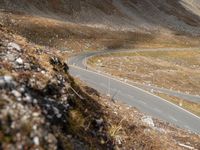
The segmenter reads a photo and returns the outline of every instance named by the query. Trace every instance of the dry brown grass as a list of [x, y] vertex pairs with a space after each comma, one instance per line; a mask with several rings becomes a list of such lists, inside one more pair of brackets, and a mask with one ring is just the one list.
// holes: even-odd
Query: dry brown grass
[[200, 104], [192, 102], [187, 101], [183, 99], [178, 98], [173, 96], [170, 96], [166, 94], [162, 93], [156, 93], [156, 95], [157, 95], [177, 105], [178, 105], [183, 108], [199, 116], [200, 116]]
[[71, 126], [70, 130], [71, 128], [72, 132], [76, 133], [76, 132], [78, 133], [83, 127], [84, 129], [85, 124], [84, 126], [85, 120], [85, 119], [83, 115], [81, 114], [82, 113], [76, 110], [71, 110], [69, 116], [70, 128]]
[[122, 48], [145, 47], [145, 48], [152, 47], [186, 47], [195, 46], [199, 44], [198, 38], [188, 37], [183, 36], [185, 35], [156, 35], [143, 33], [139, 32], [123, 31], [119, 31], [101, 28], [91, 27], [86, 26], [79, 24], [65, 22], [53, 19], [36, 16], [32, 16], [23, 14], [16, 14], [5, 12], [0, 12], [0, 18], [2, 18], [1, 22], [8, 27], [13, 31], [19, 34], [28, 39], [28, 41], [41, 45], [55, 47], [62, 50], [66, 50], [71, 51], [71, 50], [80, 51], [86, 50], [107, 49], [105, 48], [111, 49]]
[[[153, 51], [155, 52], [150, 51], [133, 53], [122, 53], [113, 55], [113, 58], [107, 57], [108, 56], [98, 57], [92, 58], [89, 63], [94, 67], [101, 69], [111, 74], [134, 81], [147, 84], [156, 85], [160, 87], [164, 87], [166, 88], [193, 94], [200, 94], [200, 50], [194, 51]], [[97, 62], [100, 61], [100, 63]]]
[[[133, 149], [131, 148], [140, 149], [152, 149], [156, 150], [161, 149], [167, 149], [165, 150], [172, 149], [181, 150], [184, 148], [183, 147], [177, 144], [177, 143], [182, 143], [186, 145], [193, 145], [195, 142], [197, 150], [199, 147], [199, 137], [198, 135], [194, 136], [189, 135], [185, 132], [184, 134], [182, 130], [178, 130], [168, 124], [163, 123], [158, 120], [154, 119], [155, 126], [159, 129], [164, 129], [165, 133], [164, 132], [160, 132], [155, 129], [150, 128], [143, 124], [140, 119], [141, 119], [142, 115], [134, 108], [129, 107], [126, 105], [116, 102], [118, 103], [113, 103], [112, 101], [108, 100], [108, 98], [102, 95], [99, 97], [94, 94], [91, 89], [91, 91], [87, 94], [89, 94], [96, 100], [101, 104], [104, 109], [105, 115], [107, 120], [109, 124], [109, 135], [111, 135], [118, 143], [118, 140], [122, 142], [122, 146], [123, 144], [127, 145], [125, 149]], [[120, 146], [115, 149], [122, 149], [125, 147], [118, 145]], [[79, 81], [79, 85], [84, 83]], [[174, 146], [174, 142], [176, 143], [175, 145]], [[190, 143], [192, 144], [187, 144]]]

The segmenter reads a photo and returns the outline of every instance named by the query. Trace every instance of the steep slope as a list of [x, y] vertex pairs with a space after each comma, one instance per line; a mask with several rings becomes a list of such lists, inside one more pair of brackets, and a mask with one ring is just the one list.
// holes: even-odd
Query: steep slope
[[200, 9], [200, 2], [197, 0], [189, 1], [191, 0], [142, 0], [100, 0], [76, 0], [72, 1], [68, 0], [34, 0], [36, 1], [16, 0], [14, 4], [12, 0], [0, 0], [0, 8], [2, 9], [25, 12], [31, 14], [48, 17], [55, 18], [62, 20], [76, 22], [94, 26], [94, 25], [98, 26], [111, 27], [119, 29], [120, 28], [124, 30], [141, 31], [157, 31], [166, 32], [171, 30], [175, 32], [181, 32], [188, 33], [194, 35], [200, 35]]

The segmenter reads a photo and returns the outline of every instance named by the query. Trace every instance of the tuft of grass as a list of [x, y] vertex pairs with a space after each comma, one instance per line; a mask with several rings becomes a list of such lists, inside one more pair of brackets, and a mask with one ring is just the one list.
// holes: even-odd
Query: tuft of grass
[[111, 137], [115, 137], [121, 133], [119, 132], [123, 129], [122, 124], [122, 123], [124, 119], [123, 119], [118, 123], [120, 124], [114, 125], [115, 124], [111, 125], [111, 126], [109, 130], [109, 134]]
[[84, 128], [85, 120], [84, 116], [77, 110], [71, 110], [69, 113], [69, 118], [70, 126], [71, 130], [75, 133], [77, 133], [82, 129]]
[[0, 69], [0, 76], [2, 76], [6, 75], [8, 71], [4, 69]]

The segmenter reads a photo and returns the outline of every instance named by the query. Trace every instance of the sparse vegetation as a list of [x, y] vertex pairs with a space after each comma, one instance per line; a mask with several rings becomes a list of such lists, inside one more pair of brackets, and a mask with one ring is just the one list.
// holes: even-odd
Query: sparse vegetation
[[57, 20], [50, 18], [40, 17], [23, 14], [17, 14], [5, 12], [0, 12], [0, 18], [2, 18], [1, 22], [6, 26], [12, 31], [24, 37], [29, 41], [35, 43], [39, 45], [38, 47], [44, 47], [42, 46], [53, 47], [65, 51], [69, 53], [75, 52], [79, 52], [85, 50], [109, 49], [130, 48], [134, 48], [138, 47], [143, 48], [149, 48], [170, 47], [188, 47], [195, 46], [199, 44], [199, 40], [193, 37], [178, 36], [174, 35], [172, 37], [168, 37], [161, 35], [157, 34], [155, 35], [139, 32], [111, 30], [106, 28], [87, 27], [86, 25], [69, 23]]
[[200, 59], [199, 61], [200, 54], [200, 50], [194, 50], [178, 51], [172, 50], [174, 51], [149, 51], [141, 52], [121, 53], [113, 54], [113, 57], [107, 56], [98, 56], [90, 59], [89, 62], [90, 65], [98, 69], [100, 69], [111, 74], [122, 78], [141, 83], [155, 85], [157, 86], [184, 92], [194, 94], [200, 94], [199, 88], [200, 82], [200, 71], [199, 73], [200, 65]]
[[178, 98], [174, 96], [170, 96], [166, 94], [162, 93], [156, 93], [157, 95], [177, 105], [197, 115], [198, 116], [200, 116], [200, 104], [192, 102], [190, 102], [186, 100]]

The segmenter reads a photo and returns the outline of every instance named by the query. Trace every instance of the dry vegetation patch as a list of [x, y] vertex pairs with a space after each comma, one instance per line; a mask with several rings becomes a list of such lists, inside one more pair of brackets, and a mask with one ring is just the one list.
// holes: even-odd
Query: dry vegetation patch
[[183, 99], [177, 98], [178, 97], [168, 95], [163, 93], [156, 93], [156, 95], [157, 95], [177, 105], [178, 105], [183, 108], [190, 111], [191, 112], [198, 116], [200, 116], [200, 104], [192, 102], [187, 101]]
[[152, 47], [187, 47], [199, 45], [199, 41], [197, 37], [194, 37], [182, 35], [176, 35], [172, 34], [164, 35], [147, 33], [139, 32], [115, 30], [114, 28], [101, 28], [84, 25], [80, 23], [76, 23], [68, 22], [60, 20], [38, 16], [29, 15], [22, 13], [17, 13], [6, 11], [0, 11], [0, 23], [6, 26], [11, 30], [16, 33], [28, 39], [28, 41], [44, 46], [53, 47], [63, 50], [71, 52], [73, 51], [77, 52], [85, 50], [107, 49], [143, 47], [147, 48]]
[[107, 56], [102, 56], [95, 57], [89, 60], [89, 64], [96, 68], [117, 76], [137, 82], [147, 84], [155, 85], [157, 86], [193, 94], [200, 94], [200, 50], [191, 50], [177, 51], [173, 51], [150, 51], [140, 52], [126, 53], [114, 54], [113, 57]]

